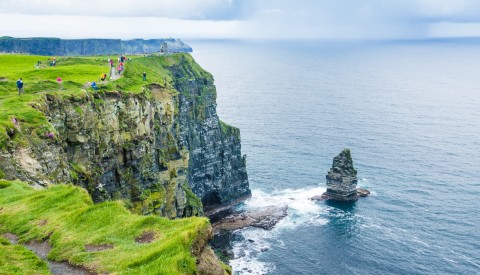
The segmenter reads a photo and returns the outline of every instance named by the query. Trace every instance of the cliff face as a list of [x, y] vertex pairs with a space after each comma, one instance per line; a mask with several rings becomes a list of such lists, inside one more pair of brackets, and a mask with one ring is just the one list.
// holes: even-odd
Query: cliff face
[[68, 40], [56, 38], [22, 38], [0, 37], [0, 52], [11, 53], [26, 53], [38, 55], [61, 56], [86, 56], [95, 55], [118, 54], [131, 54], [159, 52], [162, 43], [167, 43], [168, 47], [171, 52], [191, 52], [192, 50], [188, 45], [177, 39], [155, 39], [147, 40], [139, 39], [131, 40], [109, 39], [70, 39]]
[[123, 198], [131, 200], [131, 208], [142, 214], [153, 213], [169, 217], [181, 217], [199, 214], [203, 209], [199, 197], [204, 205], [224, 204], [250, 193], [245, 165], [245, 157], [241, 155], [240, 135], [239, 130], [220, 121], [216, 112], [216, 92], [211, 75], [194, 68], [191, 57], [183, 56], [178, 61], [167, 68], [172, 76], [170, 83], [150, 84], [144, 88], [144, 92], [137, 94], [125, 92], [84, 92], [82, 96], [71, 96], [59, 94], [48, 94], [34, 107], [43, 112], [55, 130], [55, 138], [40, 138], [33, 136], [26, 139], [28, 144], [0, 153], [0, 168], [8, 178], [16, 178], [44, 185], [52, 183], [72, 182], [87, 189], [95, 201]]

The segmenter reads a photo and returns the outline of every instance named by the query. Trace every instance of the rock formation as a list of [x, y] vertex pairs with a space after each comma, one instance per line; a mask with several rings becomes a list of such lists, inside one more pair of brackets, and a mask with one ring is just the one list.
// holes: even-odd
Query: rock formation
[[224, 230], [231, 231], [247, 227], [254, 227], [261, 228], [267, 230], [271, 229], [281, 220], [287, 216], [288, 205], [282, 205], [280, 206], [270, 206], [244, 212], [237, 213], [229, 215], [222, 219], [212, 224], [213, 228], [217, 231], [220, 230]]
[[333, 164], [326, 177], [327, 191], [318, 198], [318, 196], [311, 198], [314, 199], [322, 199], [340, 201], [356, 201], [359, 196], [367, 196], [369, 192], [365, 189], [356, 189], [357, 181], [357, 171], [354, 169], [350, 149], [344, 149], [340, 154], [333, 159]]
[[[250, 194], [245, 157], [241, 155], [240, 130], [220, 121], [216, 112], [216, 92], [212, 76], [200, 68], [189, 54], [180, 54], [166, 67], [153, 68], [169, 71], [171, 78], [167, 86], [154, 84], [145, 87], [143, 93], [134, 93], [117, 91], [86, 93], [73, 96], [47, 93], [34, 107], [45, 115], [55, 132], [55, 138], [40, 138], [36, 135], [27, 136], [21, 147], [8, 146], [0, 151], [0, 169], [7, 179], [19, 179], [43, 186], [56, 183], [71, 182], [86, 188], [96, 202], [113, 199], [126, 199], [135, 212], [143, 214], [156, 214], [172, 218], [197, 215], [202, 211], [202, 205], [223, 205]], [[137, 66], [133, 59], [128, 66]], [[19, 129], [25, 132], [31, 129]]]

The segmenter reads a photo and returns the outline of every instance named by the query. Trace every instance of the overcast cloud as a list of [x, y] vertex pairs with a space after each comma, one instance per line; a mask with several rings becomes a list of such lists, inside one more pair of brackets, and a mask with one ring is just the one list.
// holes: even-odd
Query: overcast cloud
[[359, 39], [420, 38], [466, 36], [480, 36], [480, 0], [295, 0], [154, 0], [0, 0], [0, 35], [21, 36], [51, 36], [71, 38], [78, 37], [109, 37], [130, 38], [139, 37], [150, 38], [167, 36], [189, 38], [195, 37], [262, 38], [336, 38]]

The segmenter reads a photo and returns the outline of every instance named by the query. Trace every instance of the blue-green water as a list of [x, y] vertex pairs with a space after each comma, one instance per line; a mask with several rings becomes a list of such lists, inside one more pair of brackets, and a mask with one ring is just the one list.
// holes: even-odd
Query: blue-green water
[[[241, 129], [243, 153], [247, 154], [247, 166], [253, 197], [246, 204], [251, 208], [268, 205], [289, 204], [289, 215], [271, 231], [248, 229], [238, 233], [253, 241], [235, 243], [236, 258], [231, 263], [237, 273], [309, 274], [480, 274], [480, 41], [451, 41], [421, 42], [338, 43], [323, 41], [296, 42], [190, 41], [196, 61], [215, 76], [218, 94], [218, 112], [221, 119]], [[355, 166], [359, 174], [359, 185], [372, 191], [372, 196], [360, 200], [352, 207], [339, 208], [320, 202], [312, 202], [308, 198], [324, 191], [326, 173], [333, 159], [345, 146], [351, 148]]]

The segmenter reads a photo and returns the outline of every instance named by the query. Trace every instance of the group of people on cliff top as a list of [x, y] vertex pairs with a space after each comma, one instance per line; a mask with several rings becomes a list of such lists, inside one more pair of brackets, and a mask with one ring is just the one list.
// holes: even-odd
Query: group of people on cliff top
[[[116, 68], [119, 75], [123, 72], [124, 68], [124, 62], [128, 61], [127, 60], [127, 57], [126, 59], [125, 55], [121, 55], [123, 56], [118, 57], [117, 61], [118, 65]], [[112, 70], [115, 66], [113, 59], [108, 59], [108, 64], [109, 62], [111, 70], [110, 74], [112, 74]], [[103, 82], [103, 79], [102, 80]]]
[[[125, 61], [126, 63], [127, 59], [124, 54], [123, 56], [118, 57], [118, 65], [116, 68], [118, 72], [119, 76], [124, 71], [125, 67], [124, 63]], [[24, 87], [24, 83], [22, 78], [19, 78], [16, 83], [16, 86], [18, 91], [18, 95], [25, 94]], [[108, 63], [109, 63], [111, 69], [110, 72], [110, 77], [112, 77], [112, 71], [114, 70], [115, 66], [113, 59], [108, 59]], [[59, 85], [60, 89], [63, 89], [63, 81], [61, 77], [59, 76], [56, 80]], [[105, 81], [107, 77], [107, 73], [102, 73], [100, 77], [100, 81]], [[50, 66], [56, 66], [56, 59], [57, 58], [53, 57], [51, 63], [50, 61]], [[95, 90], [99, 89], [97, 88], [96, 82], [92, 82], [90, 87], [94, 89]], [[147, 74], [145, 71], [142, 73], [143, 81], [147, 81]], [[38, 67], [41, 63], [41, 61], [37, 61], [37, 69]]]

